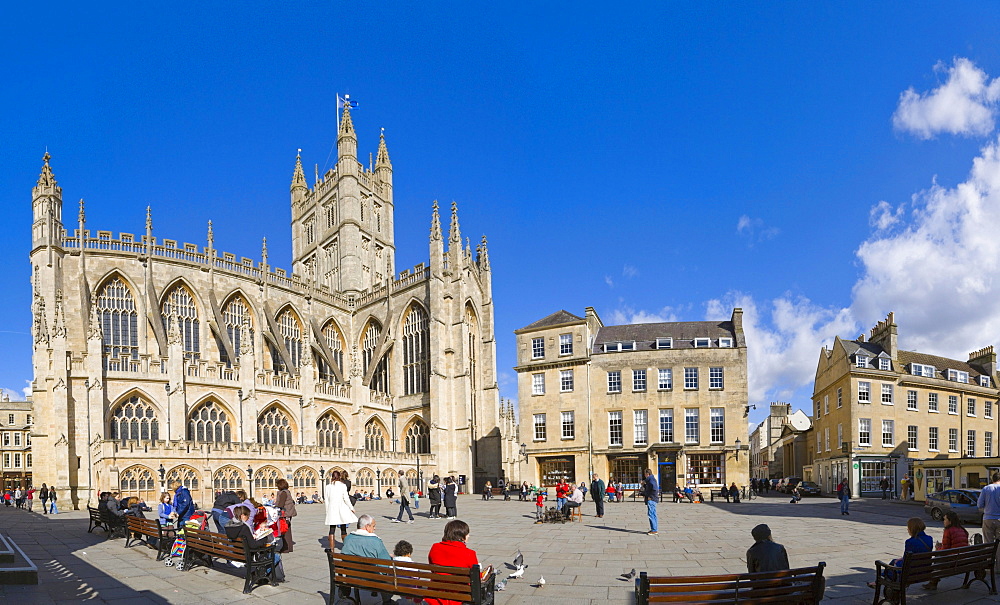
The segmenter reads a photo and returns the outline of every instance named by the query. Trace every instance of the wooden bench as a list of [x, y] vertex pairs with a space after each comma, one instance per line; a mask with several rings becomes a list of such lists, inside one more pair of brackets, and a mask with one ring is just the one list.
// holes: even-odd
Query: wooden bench
[[[340, 589], [347, 593], [339, 598], [349, 600], [359, 605], [361, 591], [374, 591], [418, 599], [434, 598], [452, 600], [474, 605], [493, 605], [496, 576], [491, 566], [484, 572], [478, 564], [470, 569], [345, 555], [326, 549], [329, 564], [330, 580], [330, 603], [338, 602], [337, 594]], [[349, 596], [354, 588], [354, 597]]]
[[636, 605], [667, 602], [679, 603], [702, 602], [717, 604], [739, 603], [752, 604], [809, 604], [818, 603], [822, 600], [825, 587], [823, 572], [826, 564], [821, 562], [816, 567], [802, 568], [783, 571], [701, 576], [650, 577], [643, 571], [636, 581]]
[[89, 534], [95, 529], [101, 529], [107, 532], [107, 536], [110, 538], [123, 535], [125, 530], [125, 521], [121, 518], [107, 511], [102, 511], [96, 508], [87, 506], [90, 525], [88, 531]]
[[183, 531], [186, 542], [183, 561], [177, 567], [182, 570], [189, 569], [197, 562], [206, 562], [209, 567], [213, 566], [213, 559], [220, 558], [245, 564], [245, 579], [244, 594], [250, 594], [260, 580], [266, 579], [272, 587], [278, 583], [275, 573], [275, 546], [267, 546], [257, 549], [250, 549], [244, 542], [231, 540], [224, 534], [188, 528]]
[[[999, 542], [962, 547], [916, 554], [910, 553], [905, 554], [901, 565], [893, 566], [880, 561], [875, 562], [877, 574], [874, 605], [888, 601], [897, 602], [904, 605], [906, 601], [905, 590], [909, 586], [965, 573], [962, 589], [967, 588], [975, 581], [982, 581], [993, 595], [997, 594], [995, 574], [994, 570]], [[886, 577], [885, 571], [889, 571], [892, 578]], [[990, 582], [985, 579], [988, 573]], [[884, 597], [880, 600], [884, 588]]]
[[129, 548], [137, 542], [144, 542], [141, 536], [147, 536], [156, 540], [157, 556], [155, 560], [159, 561], [169, 555], [173, 543], [176, 537], [176, 527], [162, 526], [157, 519], [147, 519], [131, 515], [126, 515], [125, 520], [127, 532], [125, 544], [125, 548]]
[[710, 490], [710, 502], [714, 502], [717, 496], [719, 499], [723, 498], [722, 494], [721, 489], [712, 489], [714, 490]]

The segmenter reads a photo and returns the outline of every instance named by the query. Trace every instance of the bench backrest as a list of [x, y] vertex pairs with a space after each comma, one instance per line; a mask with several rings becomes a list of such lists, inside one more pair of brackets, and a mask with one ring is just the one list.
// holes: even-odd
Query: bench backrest
[[331, 584], [342, 584], [360, 588], [426, 598], [448, 599], [465, 603], [479, 602], [484, 584], [492, 588], [494, 579], [492, 574], [486, 579], [481, 578], [481, 568], [477, 565], [470, 569], [411, 562], [378, 559], [345, 555], [327, 550], [331, 576]]
[[937, 550], [927, 553], [908, 553], [904, 556], [902, 576], [901, 581], [906, 584], [924, 582], [930, 580], [993, 567], [995, 564], [999, 542], [994, 542], [985, 544], [941, 550]]
[[692, 602], [717, 604], [734, 603], [757, 603], [778, 604], [819, 603], [824, 591], [823, 571], [826, 564], [821, 562], [815, 567], [769, 572], [700, 576], [650, 577], [643, 571], [637, 581], [637, 602], [642, 605], [652, 602]]
[[184, 530], [186, 548], [201, 553], [236, 561], [246, 562], [246, 552], [242, 541], [232, 541], [226, 535], [212, 532], [188, 528]]
[[160, 525], [158, 519], [148, 519], [131, 515], [125, 515], [125, 521], [129, 531], [132, 531], [147, 534], [158, 535], [160, 532]]

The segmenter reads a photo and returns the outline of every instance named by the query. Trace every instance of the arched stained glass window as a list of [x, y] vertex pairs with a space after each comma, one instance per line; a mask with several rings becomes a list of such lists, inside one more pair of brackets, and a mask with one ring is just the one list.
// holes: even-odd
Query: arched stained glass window
[[414, 420], [407, 429], [405, 435], [405, 449], [406, 453], [430, 453], [430, 444], [429, 431], [427, 425], [421, 420]]
[[218, 469], [213, 475], [213, 488], [218, 491], [234, 491], [239, 489], [243, 489], [244, 476], [244, 472], [234, 466], [229, 465]]
[[377, 419], [372, 419], [365, 425], [365, 449], [373, 451], [385, 451], [386, 433], [384, 427]]
[[[374, 362], [373, 358], [377, 348], [382, 329], [378, 322], [372, 319], [365, 330], [362, 345], [363, 372], [367, 375], [370, 364]], [[389, 357], [387, 353], [378, 360], [369, 385], [369, 389], [383, 393], [388, 393], [389, 373], [388, 363]]]
[[[223, 307], [223, 318], [228, 336], [232, 345], [234, 355], [239, 356], [243, 344], [242, 339], [241, 328], [245, 323], [249, 328], [248, 333], [249, 343], [252, 347], [253, 339], [253, 321], [249, 306], [241, 296], [236, 295]], [[234, 360], [229, 359], [224, 347], [220, 347], [223, 362], [231, 367]]]
[[104, 364], [106, 369], [114, 371], [128, 369], [121, 366], [122, 357], [138, 359], [138, 333], [137, 320], [138, 316], [133, 296], [129, 288], [120, 277], [114, 277], [103, 286], [96, 298], [95, 304], [103, 335]]
[[148, 402], [134, 396], [120, 403], [113, 410], [109, 424], [109, 435], [112, 440], [159, 440], [158, 421], [154, 407]]
[[136, 496], [147, 502], [153, 502], [157, 500], [157, 487], [152, 469], [142, 466], [134, 466], [128, 468], [121, 472], [120, 477], [120, 490], [123, 497]]
[[404, 393], [408, 395], [418, 393], [429, 392], [430, 370], [429, 357], [429, 323], [427, 313], [419, 305], [413, 305], [406, 317], [403, 330], [403, 357]]
[[344, 448], [344, 431], [341, 423], [337, 416], [332, 412], [328, 412], [319, 419], [317, 423], [318, 445], [322, 447], [339, 448]]
[[[275, 490], [277, 481], [282, 475], [278, 469], [272, 466], [265, 466], [253, 472], [253, 481], [255, 490]], [[257, 497], [263, 497], [263, 493], [261, 495]]]
[[161, 315], [164, 329], [170, 331], [170, 323], [175, 318], [178, 323], [185, 359], [197, 359], [200, 354], [200, 342], [199, 323], [197, 309], [191, 292], [184, 285], [177, 285], [166, 295], [161, 311]]
[[283, 339], [285, 347], [290, 357], [292, 365], [297, 368], [300, 366], [302, 354], [302, 327], [300, 321], [291, 309], [285, 309], [278, 317], [278, 322], [279, 330]]
[[167, 488], [172, 493], [178, 486], [183, 485], [193, 492], [199, 490], [199, 475], [196, 470], [188, 466], [179, 466], [170, 470], [166, 476]]
[[203, 442], [230, 443], [231, 439], [231, 427], [230, 420], [225, 410], [214, 401], [207, 401], [194, 410], [190, 417], [188, 425], [188, 440]]
[[258, 421], [258, 442], [266, 444], [288, 445], [292, 445], [292, 428], [290, 420], [287, 414], [278, 406], [274, 405], [267, 409], [260, 417]]
[[[337, 326], [333, 321], [329, 321], [322, 330], [322, 334], [325, 342], [333, 356], [333, 361], [343, 376], [343, 357], [344, 341], [341, 333]], [[330, 383], [334, 382], [334, 376], [333, 372], [324, 359], [319, 358], [318, 368], [319, 368], [320, 379]]]
[[293, 472], [293, 489], [315, 489], [317, 486], [317, 473], [309, 467], [303, 467]]
[[355, 486], [363, 488], [373, 488], [375, 481], [375, 474], [369, 469], [365, 468], [360, 470], [359, 470], [355, 477]]

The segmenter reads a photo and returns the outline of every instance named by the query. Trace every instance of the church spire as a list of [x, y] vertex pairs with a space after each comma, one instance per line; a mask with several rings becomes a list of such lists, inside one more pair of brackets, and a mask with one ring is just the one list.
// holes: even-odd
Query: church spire
[[351, 108], [352, 104], [349, 95], [345, 95], [338, 134], [338, 159], [349, 158], [356, 158], [357, 154], [357, 139], [351, 115]]
[[485, 271], [490, 271], [490, 265], [487, 244], [487, 239], [484, 233], [478, 248], [479, 254], [478, 259], [481, 269]]
[[461, 237], [458, 217], [457, 204], [454, 200], [451, 205], [451, 220], [449, 238], [449, 250], [455, 248], [461, 251]]
[[307, 185], [301, 160], [301, 149], [299, 147], [296, 159], [291, 186], [291, 190], [294, 191], [298, 188], [307, 188]]
[[376, 170], [380, 167], [387, 167], [391, 170], [391, 164], [385, 140], [384, 131], [382, 127], [380, 135], [380, 140], [378, 148], [376, 164]]
[[37, 184], [38, 189], [46, 188], [51, 189], [56, 188], [57, 183], [52, 170], [49, 164], [51, 157], [47, 150], [43, 156], [43, 165]]
[[441, 241], [443, 237], [441, 227], [438, 203], [435, 199], [432, 206], [432, 221], [430, 235], [431, 241]]

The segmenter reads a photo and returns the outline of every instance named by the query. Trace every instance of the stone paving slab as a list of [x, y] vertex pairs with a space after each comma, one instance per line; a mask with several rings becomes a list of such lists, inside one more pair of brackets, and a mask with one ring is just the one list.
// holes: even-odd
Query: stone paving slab
[[[605, 518], [596, 519], [592, 503], [585, 504], [583, 522], [549, 525], [533, 524], [534, 503], [487, 501], [464, 495], [459, 502], [460, 517], [472, 527], [469, 543], [484, 564], [493, 564], [505, 577], [509, 570], [506, 565], [520, 549], [529, 567], [523, 579], [510, 581], [506, 591], [498, 593], [497, 604], [542, 603], [546, 605], [575, 604], [634, 603], [634, 585], [618, 576], [633, 568], [663, 575], [735, 573], [745, 571], [745, 551], [752, 543], [749, 530], [758, 523], [769, 523], [777, 541], [786, 546], [793, 566], [811, 566], [822, 560], [828, 564], [826, 602], [848, 604], [870, 603], [873, 595], [864, 582], [873, 579], [873, 561], [901, 555], [907, 517], [918, 516], [930, 523], [929, 535], [939, 540], [943, 529], [923, 513], [922, 507], [881, 500], [854, 502], [850, 517], [841, 516], [836, 500], [816, 497], [791, 506], [784, 497], [764, 498], [738, 504], [659, 504], [660, 535], [649, 537], [645, 506], [632, 502], [608, 504]], [[39, 567], [39, 586], [0, 586], [0, 601], [22, 604], [79, 603], [194, 604], [263, 603], [326, 604], [329, 587], [322, 505], [303, 505], [295, 522], [296, 549], [283, 557], [288, 581], [278, 587], [261, 586], [250, 595], [242, 595], [242, 572], [224, 564], [182, 572], [155, 561], [155, 552], [141, 545], [125, 550], [121, 539], [107, 541], [100, 529], [88, 535], [86, 512], [70, 511], [53, 517], [0, 506], [0, 531], [9, 534]], [[440, 539], [445, 521], [427, 519], [425, 510], [418, 510], [415, 524], [391, 524], [398, 507], [387, 501], [359, 502], [357, 509], [377, 517], [377, 531], [391, 551], [398, 539], [412, 542], [417, 560], [424, 560], [431, 545]], [[907, 600], [921, 605], [999, 603], [980, 583], [964, 591], [958, 578], [944, 580], [935, 594], [912, 588]], [[365, 593], [364, 605], [381, 602]], [[541, 575], [547, 580], [544, 588], [536, 585]]]

